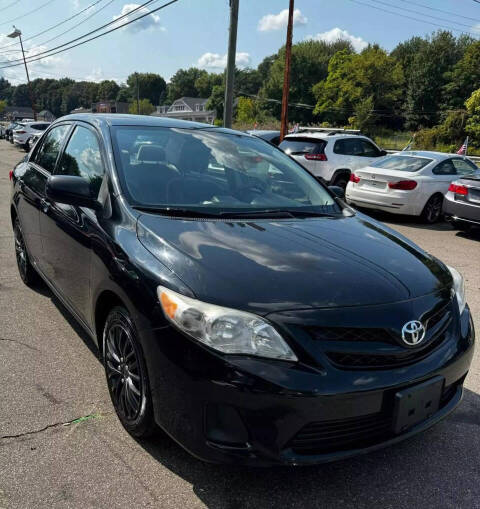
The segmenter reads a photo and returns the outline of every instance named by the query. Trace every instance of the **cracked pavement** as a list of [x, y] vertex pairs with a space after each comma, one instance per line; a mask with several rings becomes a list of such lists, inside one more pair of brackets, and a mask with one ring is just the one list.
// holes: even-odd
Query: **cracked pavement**
[[[23, 285], [17, 274], [9, 212], [9, 171], [24, 154], [5, 141], [0, 141], [0, 508], [40, 508], [193, 507], [230, 508], [257, 507], [428, 508], [480, 508], [480, 354], [478, 348], [467, 381], [464, 401], [454, 414], [428, 432], [390, 448], [342, 462], [306, 468], [250, 469], [203, 464], [190, 456], [164, 435], [145, 442], [133, 440], [121, 427], [111, 406], [102, 368], [94, 345], [44, 285], [33, 290]], [[476, 328], [480, 331], [480, 238], [455, 233], [445, 224], [427, 228], [409, 219], [377, 215], [382, 220], [446, 262], [458, 268], [465, 275], [469, 303], [475, 316]]]

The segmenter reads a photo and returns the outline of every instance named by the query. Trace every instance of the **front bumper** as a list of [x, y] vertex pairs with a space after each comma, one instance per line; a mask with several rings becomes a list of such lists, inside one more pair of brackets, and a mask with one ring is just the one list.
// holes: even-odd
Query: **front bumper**
[[[156, 420], [166, 432], [193, 455], [205, 461], [263, 466], [279, 464], [288, 465], [305, 465], [332, 461], [363, 453], [398, 442], [426, 429], [447, 416], [461, 402], [463, 383], [473, 356], [474, 328], [468, 307], [457, 324], [458, 334], [437, 348], [425, 360], [409, 366], [386, 370], [341, 370], [330, 366], [326, 369], [313, 366], [242, 356], [223, 357], [185, 337], [171, 326], [142, 333]], [[413, 386], [437, 376], [443, 377], [444, 383], [440, 408], [434, 415], [397, 435], [392, 432], [392, 400], [398, 390]], [[330, 438], [326, 447], [308, 446], [308, 439], [318, 432]], [[363, 429], [372, 433], [358, 433]]]

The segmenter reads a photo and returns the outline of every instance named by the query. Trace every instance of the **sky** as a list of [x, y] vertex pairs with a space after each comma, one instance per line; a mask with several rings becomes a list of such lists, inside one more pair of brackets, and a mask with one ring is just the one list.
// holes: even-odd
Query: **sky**
[[[181, 0], [155, 13], [148, 13], [167, 1], [157, 0], [133, 14], [127, 14], [147, 0], [0, 0], [0, 74], [15, 84], [27, 81], [23, 65], [2, 69], [6, 62], [16, 64], [21, 57], [18, 40], [6, 38], [14, 23], [22, 32], [28, 57], [67, 42], [119, 17], [127, 15], [116, 23], [123, 23], [141, 14], [148, 14], [143, 19], [103, 37], [63, 53], [29, 64], [31, 78], [57, 78], [67, 76], [77, 80], [99, 81], [112, 78], [121, 84], [131, 72], [154, 72], [162, 75], [167, 81], [180, 68], [195, 66], [219, 73], [225, 67], [229, 20], [229, 0]], [[398, 43], [416, 35], [424, 36], [439, 28], [449, 28], [456, 36], [463, 32], [480, 38], [480, 1], [472, 0], [295, 0], [293, 42], [314, 38], [331, 41], [340, 38], [349, 39], [358, 52], [369, 43], [376, 43], [391, 51]], [[237, 66], [242, 67], [256, 67], [265, 57], [274, 53], [285, 43], [288, 0], [240, 0], [237, 48]], [[37, 36], [41, 32], [80, 12], [87, 9], [68, 22]]]

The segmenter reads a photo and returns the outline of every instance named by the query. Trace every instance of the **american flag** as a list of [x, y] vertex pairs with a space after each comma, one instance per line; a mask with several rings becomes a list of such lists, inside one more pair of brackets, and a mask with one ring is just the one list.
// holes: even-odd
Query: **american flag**
[[463, 144], [457, 152], [458, 155], [462, 155], [466, 156], [467, 155], [468, 147], [468, 135]]

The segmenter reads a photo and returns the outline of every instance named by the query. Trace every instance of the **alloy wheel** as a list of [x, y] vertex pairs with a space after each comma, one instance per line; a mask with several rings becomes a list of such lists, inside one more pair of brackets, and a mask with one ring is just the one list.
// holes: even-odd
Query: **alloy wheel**
[[439, 218], [441, 214], [442, 206], [442, 199], [438, 196], [433, 196], [428, 202], [425, 207], [425, 218], [428, 223], [435, 223]]
[[14, 233], [15, 249], [16, 259], [21, 278], [25, 281], [27, 277], [27, 266], [28, 262], [26, 249], [25, 244], [22, 233], [18, 224], [18, 222], [15, 227]]
[[114, 404], [117, 409], [127, 421], [134, 421], [140, 412], [144, 390], [139, 362], [130, 332], [126, 326], [120, 321], [110, 324], [105, 340], [105, 362], [107, 374], [107, 378]]

